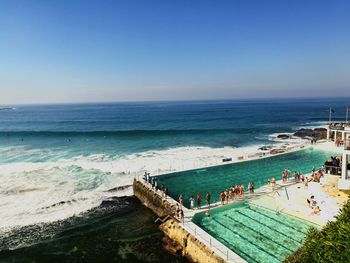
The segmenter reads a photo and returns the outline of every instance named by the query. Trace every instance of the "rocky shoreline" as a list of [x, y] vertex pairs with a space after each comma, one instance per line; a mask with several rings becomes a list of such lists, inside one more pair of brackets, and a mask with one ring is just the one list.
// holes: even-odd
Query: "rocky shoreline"
[[303, 128], [299, 129], [293, 133], [287, 133], [289, 134], [283, 133], [279, 134], [275, 137], [282, 141], [286, 139], [285, 145], [276, 147], [272, 145], [265, 145], [259, 148], [260, 151], [265, 152], [269, 152], [270, 154], [274, 154], [283, 153], [290, 150], [291, 148], [290, 142], [287, 140], [299, 138], [306, 140], [315, 141], [323, 140], [327, 138], [327, 129], [325, 128], [318, 128], [310, 129]]
[[310, 129], [302, 128], [300, 129], [299, 129], [291, 135], [292, 134], [279, 134], [277, 137], [277, 138], [282, 139], [291, 139], [294, 135], [294, 137], [298, 137], [304, 139], [310, 139], [319, 140], [326, 139], [327, 137], [327, 129], [325, 128], [318, 128]]

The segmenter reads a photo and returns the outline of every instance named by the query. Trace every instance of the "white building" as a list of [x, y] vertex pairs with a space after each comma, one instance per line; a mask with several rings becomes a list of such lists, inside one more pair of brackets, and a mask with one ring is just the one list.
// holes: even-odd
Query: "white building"
[[341, 146], [342, 148], [343, 146], [342, 155], [342, 170], [341, 177], [338, 184], [338, 188], [341, 189], [350, 189], [350, 173], [349, 168], [350, 164], [350, 125], [345, 123], [331, 123], [327, 129], [327, 139], [329, 140], [333, 140], [336, 144]]

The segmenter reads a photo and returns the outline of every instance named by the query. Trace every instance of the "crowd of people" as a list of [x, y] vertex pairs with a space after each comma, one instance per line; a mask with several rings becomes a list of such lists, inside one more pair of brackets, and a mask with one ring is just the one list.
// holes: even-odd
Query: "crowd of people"
[[341, 158], [335, 156], [331, 156], [331, 158], [325, 162], [325, 166], [324, 164], [325, 169], [325, 173], [330, 172], [332, 174], [338, 174], [338, 173], [341, 169], [342, 162]]
[[[281, 177], [282, 183], [285, 183], [293, 181], [295, 183], [303, 182], [305, 188], [307, 188], [310, 181], [316, 182], [320, 182], [320, 181], [323, 177], [325, 172], [325, 168], [324, 165], [322, 169], [320, 169], [316, 170], [314, 166], [312, 169], [311, 177], [309, 178], [299, 171], [294, 171], [293, 176], [291, 170], [288, 168], [282, 171]], [[271, 180], [268, 180], [268, 185], [272, 185], [273, 190], [276, 186], [277, 181], [275, 177], [272, 177]]]
[[156, 192], [158, 192], [158, 190], [160, 190], [162, 198], [167, 198], [168, 194], [168, 189], [163, 183], [159, 188], [158, 179], [156, 176], [150, 176], [150, 173], [145, 172], [143, 180], [150, 185], [149, 186]]
[[[282, 171], [281, 179], [283, 183], [289, 182], [293, 180], [295, 183], [302, 182], [307, 189], [309, 181], [317, 182], [321, 182], [320, 181], [326, 171], [326, 166], [322, 166], [324, 168], [316, 170], [314, 166], [310, 178], [309, 178], [299, 171], [294, 171], [294, 173], [288, 168]], [[245, 188], [244, 184], [240, 185], [237, 184], [230, 187], [219, 193], [219, 198], [222, 205], [227, 204], [231, 201], [238, 199], [243, 199], [245, 192]], [[144, 179], [155, 192], [160, 190], [162, 198], [167, 198], [168, 194], [168, 188], [162, 184], [159, 188], [158, 179], [156, 176], [150, 176], [150, 173], [145, 172]], [[184, 212], [182, 208], [184, 205], [184, 196], [185, 195], [181, 194], [178, 199], [175, 210], [175, 215], [180, 221], [184, 222]], [[202, 206], [202, 197], [200, 193], [197, 193], [197, 196], [191, 195], [189, 199], [190, 209], [194, 209], [196, 204], [197, 209], [200, 209]], [[319, 207], [316, 200], [314, 200], [314, 196], [307, 199], [307, 202], [312, 209], [312, 213], [318, 215], [321, 211]], [[208, 208], [210, 208], [211, 202], [211, 196], [209, 192], [206, 192], [205, 197], [205, 203]], [[247, 189], [250, 194], [253, 194], [255, 187], [254, 182], [250, 181], [248, 185]], [[273, 189], [275, 188], [277, 179], [273, 176], [272, 179], [268, 180], [268, 184], [272, 185]], [[334, 166], [339, 165], [339, 158], [335, 157], [331, 157], [331, 161]], [[214, 204], [216, 201], [214, 198]]]
[[[243, 198], [244, 194], [245, 188], [244, 184], [240, 185], [233, 185], [229, 188], [224, 191], [220, 192], [219, 197], [220, 195], [220, 200], [222, 205], [227, 204], [230, 202], [228, 201], [233, 201], [238, 198]], [[249, 193], [254, 193], [254, 189], [255, 187], [254, 182], [250, 182], [249, 181], [248, 186]]]

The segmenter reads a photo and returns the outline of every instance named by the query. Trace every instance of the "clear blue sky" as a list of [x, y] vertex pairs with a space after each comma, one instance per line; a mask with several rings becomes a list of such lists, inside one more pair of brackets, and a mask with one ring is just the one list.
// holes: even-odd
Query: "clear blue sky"
[[186, 0], [64, 1], [0, 0], [0, 103], [5, 104], [23, 103], [117, 101], [140, 100], [224, 99], [270, 97], [339, 96], [350, 96], [350, 1], [280, 0], [276, 1], [224, 0]]

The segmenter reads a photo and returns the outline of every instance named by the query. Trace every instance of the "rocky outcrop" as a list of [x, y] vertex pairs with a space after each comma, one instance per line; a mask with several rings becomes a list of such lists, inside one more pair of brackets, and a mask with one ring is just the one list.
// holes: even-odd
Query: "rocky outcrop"
[[277, 138], [282, 139], [289, 139], [290, 137], [290, 135], [286, 134], [279, 134], [277, 137]]
[[301, 138], [310, 137], [314, 138], [318, 140], [322, 139], [326, 139], [327, 135], [327, 129], [325, 128], [306, 129], [303, 128], [298, 130], [293, 135]]
[[270, 145], [266, 145], [268, 146], [263, 146], [259, 148], [258, 149], [262, 151], [267, 151], [272, 149], [273, 147]]

